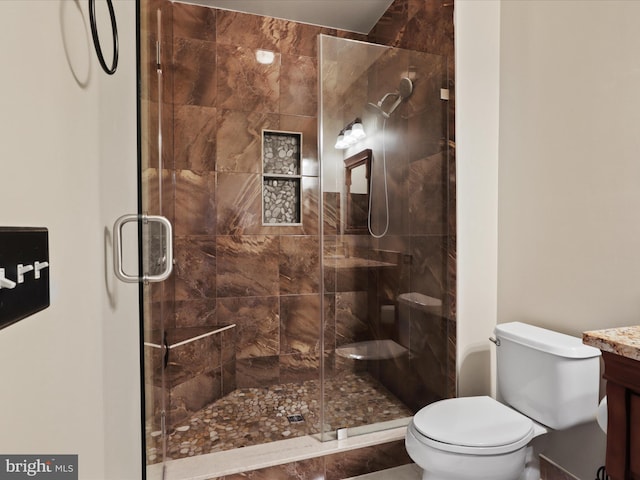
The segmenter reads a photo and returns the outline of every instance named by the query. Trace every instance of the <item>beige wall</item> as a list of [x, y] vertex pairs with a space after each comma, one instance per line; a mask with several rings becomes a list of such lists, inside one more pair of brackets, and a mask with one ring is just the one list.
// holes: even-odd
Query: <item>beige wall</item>
[[[456, 53], [457, 71], [459, 187], [459, 345], [460, 393], [489, 390], [489, 383], [465, 370], [465, 358], [489, 346], [484, 338], [496, 322], [525, 321], [575, 335], [589, 329], [638, 324], [640, 308], [640, 222], [635, 219], [640, 207], [640, 62], [640, 36], [633, 20], [640, 16], [640, 3], [627, 1], [483, 2], [460, 0], [456, 2]], [[499, 108], [499, 156], [496, 146]], [[495, 178], [499, 162], [499, 183]]]
[[[497, 322], [524, 321], [577, 336], [586, 330], [640, 323], [640, 221], [636, 218], [640, 209], [640, 40], [636, 24], [640, 14], [640, 2], [619, 1], [508, 1], [479, 3], [469, 0], [456, 0], [456, 42], [459, 197], [459, 369], [460, 395], [490, 393], [496, 381], [485, 351], [490, 345], [484, 338]], [[593, 423], [549, 436], [546, 454], [580, 478], [592, 478], [604, 455], [604, 436]], [[499, 85], [499, 102], [495, 97], [495, 87]], [[483, 366], [473, 364], [474, 354]]]
[[541, 1], [502, 2], [501, 35], [498, 271], [498, 322], [521, 320], [580, 336], [584, 330], [640, 323], [640, 71], [640, 34], [636, 25], [640, 14], [640, 2], [616, 1]]
[[[110, 237], [111, 227], [116, 219], [123, 214], [137, 212], [136, 50], [135, 42], [136, 14], [135, 2], [127, 0], [113, 1], [117, 14], [120, 45], [120, 57], [118, 71], [112, 76], [107, 76], [97, 65], [96, 56], [91, 57], [98, 81], [99, 101], [99, 152], [100, 214], [100, 256], [99, 283], [102, 313], [101, 329], [102, 345], [102, 381], [105, 470], [102, 478], [110, 480], [136, 480], [142, 478], [141, 411], [139, 336], [139, 314], [138, 285], [121, 283], [113, 274]], [[137, 239], [133, 231], [125, 228], [124, 249], [125, 271], [136, 273]], [[104, 48], [108, 52], [109, 36], [105, 33]], [[105, 53], [108, 63], [111, 58], [111, 53]], [[103, 12], [101, 19], [106, 20], [108, 16]], [[95, 2], [97, 11], [102, 2]]]
[[458, 323], [457, 354], [458, 372], [458, 395], [465, 396], [491, 393], [491, 358], [493, 353], [488, 339], [496, 322], [497, 295], [498, 175], [499, 36], [500, 0], [456, 0], [455, 14], [456, 34], [456, 99], [457, 183]]
[[120, 70], [109, 79], [99, 68], [92, 48], [86, 2], [5, 0], [0, 3], [0, 62], [3, 71], [0, 77], [0, 226], [42, 226], [49, 227], [51, 292], [51, 307], [0, 331], [0, 376], [3, 385], [0, 400], [0, 452], [22, 454], [78, 453], [81, 479], [140, 479], [140, 436], [137, 337], [137, 286], [111, 285], [111, 296], [106, 295], [105, 278], [112, 284], [110, 265], [105, 265], [104, 229], [124, 210], [136, 210], [135, 183], [135, 2], [115, 1], [119, 24], [121, 49]]

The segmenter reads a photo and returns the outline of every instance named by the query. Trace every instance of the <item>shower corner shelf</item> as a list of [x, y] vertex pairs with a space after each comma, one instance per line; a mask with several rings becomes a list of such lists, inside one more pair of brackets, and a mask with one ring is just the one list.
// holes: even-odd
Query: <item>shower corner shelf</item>
[[290, 132], [263, 130], [262, 149], [262, 221], [264, 226], [293, 226], [302, 225], [301, 168], [302, 132]]
[[381, 360], [401, 357], [409, 352], [406, 348], [389, 339], [384, 340], [376, 340], [357, 342], [349, 344], [336, 348], [336, 354], [341, 357], [359, 360]]

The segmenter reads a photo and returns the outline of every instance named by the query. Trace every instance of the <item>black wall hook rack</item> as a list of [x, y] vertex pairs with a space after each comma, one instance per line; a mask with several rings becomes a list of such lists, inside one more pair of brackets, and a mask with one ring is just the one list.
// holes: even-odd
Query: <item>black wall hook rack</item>
[[94, 45], [100, 65], [105, 72], [110, 75], [114, 74], [117, 68], [118, 58], [118, 51], [119, 47], [118, 40], [117, 25], [112, 0], [106, 0], [109, 11], [112, 30], [113, 42], [113, 58], [111, 67], [108, 67], [103, 56], [97, 29], [95, 13], [95, 0], [89, 0], [89, 12], [91, 29]]

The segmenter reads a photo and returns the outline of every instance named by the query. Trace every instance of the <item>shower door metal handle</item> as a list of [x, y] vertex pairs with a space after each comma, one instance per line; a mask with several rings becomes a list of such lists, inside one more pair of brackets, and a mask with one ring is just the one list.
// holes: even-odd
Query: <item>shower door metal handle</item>
[[[167, 279], [172, 272], [173, 266], [173, 236], [171, 224], [167, 218], [160, 216], [141, 214], [127, 214], [118, 218], [114, 224], [113, 231], [113, 251], [114, 269], [116, 277], [122, 281], [127, 283], [150, 282], [161, 282]], [[124, 271], [122, 255], [122, 232], [123, 226], [127, 223], [140, 221], [147, 223], [160, 223], [163, 227], [163, 236], [166, 252], [160, 261], [165, 263], [165, 270], [156, 275], [150, 275], [145, 272], [141, 277], [128, 274]]]

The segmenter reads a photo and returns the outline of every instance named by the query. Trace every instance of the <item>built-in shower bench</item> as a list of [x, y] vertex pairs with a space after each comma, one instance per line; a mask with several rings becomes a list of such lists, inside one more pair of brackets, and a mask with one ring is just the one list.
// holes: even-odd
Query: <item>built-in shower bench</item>
[[224, 325], [168, 328], [163, 334], [159, 331], [151, 332], [145, 342], [145, 361], [153, 370], [151, 385], [156, 391], [152, 408], [157, 421], [153, 423], [160, 426], [160, 417], [163, 410], [160, 399], [165, 396], [166, 425], [168, 432], [179, 426], [181, 422], [197, 411], [235, 389], [235, 368], [224, 368], [235, 361], [235, 324]]

